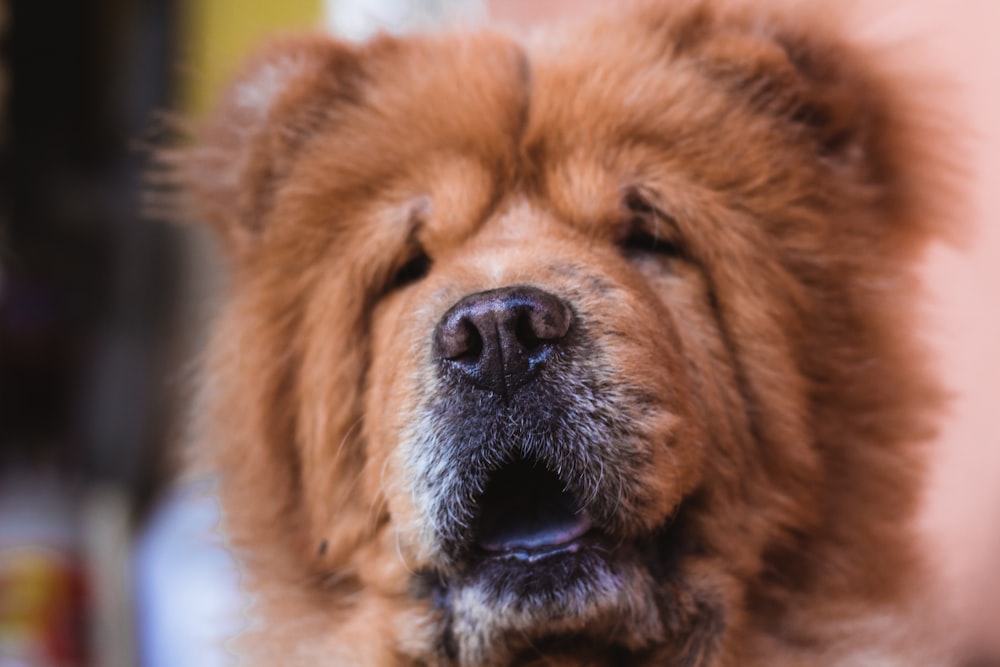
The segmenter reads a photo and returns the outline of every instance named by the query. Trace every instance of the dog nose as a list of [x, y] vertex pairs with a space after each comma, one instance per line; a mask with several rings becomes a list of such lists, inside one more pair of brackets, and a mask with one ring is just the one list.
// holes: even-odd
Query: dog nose
[[507, 395], [534, 377], [563, 342], [570, 328], [572, 317], [568, 305], [559, 297], [537, 288], [526, 286], [515, 286], [472, 294], [460, 300], [446, 313], [436, 327], [434, 342], [439, 363], [456, 369], [463, 378], [479, 388]]

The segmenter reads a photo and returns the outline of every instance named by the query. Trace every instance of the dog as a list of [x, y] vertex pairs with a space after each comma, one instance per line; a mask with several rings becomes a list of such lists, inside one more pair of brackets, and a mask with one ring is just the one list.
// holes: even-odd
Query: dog
[[633, 4], [520, 41], [487, 31], [376, 38], [359, 45], [316, 36], [280, 40], [250, 59], [192, 145], [178, 151], [173, 164], [193, 215], [216, 231], [231, 279], [202, 373], [200, 449], [218, 475], [226, 528], [255, 598], [255, 628], [239, 641], [247, 665], [664, 665], [692, 667], [940, 665], [926, 571], [911, 526], [920, 490], [923, 445], [933, 433], [942, 393], [913, 332], [914, 268], [925, 245], [942, 234], [940, 164], [915, 83], [885, 64], [884, 53], [849, 38], [823, 10], [687, 0]]

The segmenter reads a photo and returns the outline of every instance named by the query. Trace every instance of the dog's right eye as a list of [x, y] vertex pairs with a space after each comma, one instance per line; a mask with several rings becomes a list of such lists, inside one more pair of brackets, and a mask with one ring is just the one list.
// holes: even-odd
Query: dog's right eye
[[393, 276], [386, 288], [386, 292], [393, 291], [417, 282], [427, 275], [431, 267], [432, 262], [428, 255], [420, 249], [416, 254], [400, 267]]

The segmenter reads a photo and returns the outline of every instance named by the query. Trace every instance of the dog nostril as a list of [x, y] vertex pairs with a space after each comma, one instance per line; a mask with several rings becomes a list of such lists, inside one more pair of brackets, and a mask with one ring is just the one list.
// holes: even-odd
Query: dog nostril
[[568, 307], [559, 299], [551, 295], [545, 295], [549, 298], [539, 306], [534, 307], [529, 310], [525, 329], [525, 340], [529, 339], [538, 342], [558, 341], [567, 335], [571, 322], [571, 317]]
[[441, 356], [452, 361], [468, 362], [475, 363], [481, 355], [483, 348], [483, 339], [477, 327], [469, 318], [460, 316], [451, 319], [445, 323], [438, 338], [439, 352]]
[[532, 324], [532, 320], [531, 313], [526, 312], [522, 312], [515, 325], [515, 335], [518, 341], [526, 352], [531, 353], [535, 352], [543, 343]]

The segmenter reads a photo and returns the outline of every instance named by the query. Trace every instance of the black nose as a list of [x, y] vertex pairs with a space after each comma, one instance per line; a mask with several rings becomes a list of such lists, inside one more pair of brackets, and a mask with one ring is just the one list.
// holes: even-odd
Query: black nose
[[567, 304], [557, 296], [533, 287], [516, 286], [482, 292], [470, 295], [457, 302], [444, 316], [435, 329], [435, 350], [439, 363], [457, 370], [461, 378], [480, 388], [506, 395], [533, 378], [562, 343], [571, 326], [571, 313]]

